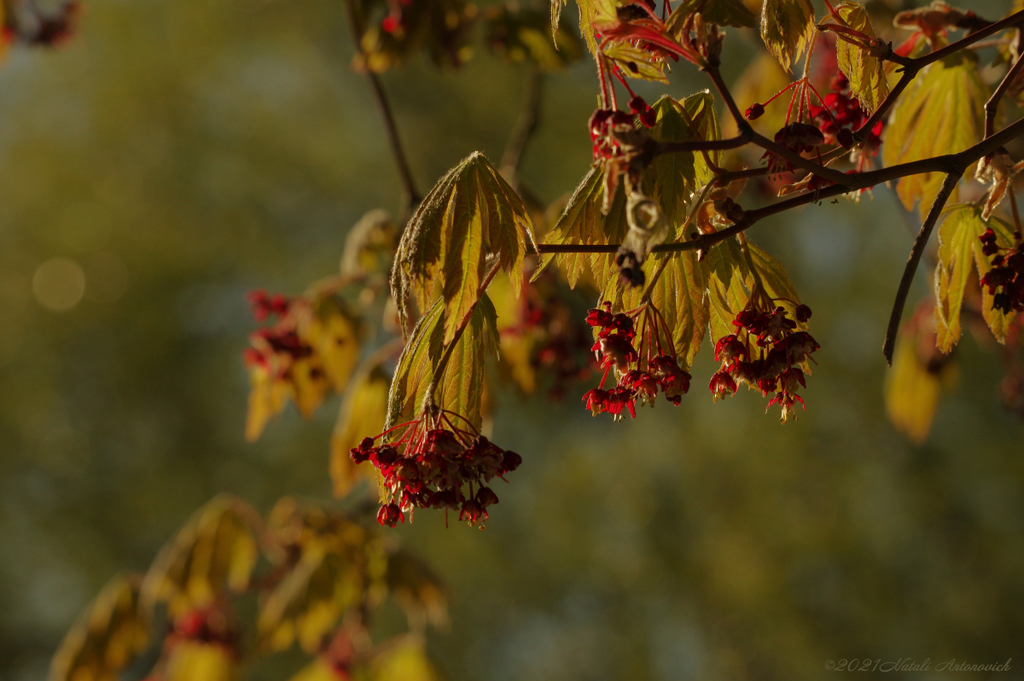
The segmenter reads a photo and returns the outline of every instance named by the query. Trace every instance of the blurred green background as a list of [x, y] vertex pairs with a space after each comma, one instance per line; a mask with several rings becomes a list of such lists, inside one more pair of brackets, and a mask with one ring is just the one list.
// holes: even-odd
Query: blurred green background
[[[310, 424], [289, 408], [254, 446], [242, 440], [248, 381], [240, 356], [253, 325], [244, 294], [257, 287], [297, 294], [312, 280], [335, 272], [348, 228], [369, 208], [396, 209], [399, 187], [366, 81], [348, 68], [353, 51], [341, 2], [94, 0], [86, 4], [78, 36], [60, 50], [14, 50], [0, 79], [0, 680], [44, 680], [50, 655], [78, 613], [107, 579], [120, 569], [142, 570], [192, 511], [220, 490], [239, 493], [265, 512], [284, 493], [328, 499], [327, 450], [338, 399], [329, 401]], [[589, 416], [573, 391], [562, 405], [499, 394], [494, 440], [524, 457], [483, 533], [426, 512], [394, 531], [432, 564], [453, 590], [452, 629], [430, 638], [430, 650], [451, 679], [814, 679], [826, 677], [825, 660], [869, 658], [995, 663], [1014, 657], [1012, 679], [1024, 670], [1024, 429], [997, 398], [1000, 364], [967, 335], [960, 347], [960, 387], [941, 404], [932, 436], [919, 448], [904, 443], [884, 418], [880, 346], [890, 305], [916, 227], [886, 188], [869, 201], [812, 207], [757, 226], [750, 237], [784, 261], [814, 316], [811, 327], [822, 346], [799, 421], [782, 427], [754, 393], [713, 404], [702, 385], [714, 370], [706, 348], [694, 370], [695, 388], [679, 408], [643, 409], [636, 421], [617, 424]], [[497, 161], [516, 119], [525, 71], [479, 51], [460, 71], [438, 71], [421, 58], [385, 77], [421, 190], [474, 149]], [[592, 64], [585, 62], [545, 83], [541, 129], [526, 153], [521, 178], [547, 202], [573, 189], [588, 167], [590, 151], [584, 122], [596, 103]], [[668, 92], [681, 97], [705, 86], [698, 75], [680, 65]], [[731, 32], [726, 75], [737, 76], [751, 54]], [[286, 664], [252, 672], [253, 679], [286, 678]], [[975, 678], [968, 674], [893, 674], [884, 678]], [[62, 281], [56, 301], [39, 282], [48, 276]], [[1004, 3], [971, 3], [973, 9], [1001, 14]], [[931, 275], [920, 274], [918, 298]]]

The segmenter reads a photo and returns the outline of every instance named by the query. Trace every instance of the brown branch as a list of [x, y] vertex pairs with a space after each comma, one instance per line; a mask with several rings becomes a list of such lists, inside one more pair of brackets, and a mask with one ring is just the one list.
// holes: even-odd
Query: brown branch
[[915, 240], [899, 285], [891, 314], [883, 347], [883, 353], [887, 362], [891, 366], [895, 342], [907, 297], [922, 255], [929, 240], [932, 231], [949, 197], [962, 176], [962, 171], [958, 173], [951, 173], [947, 175]]
[[388, 98], [378, 76], [366, 64], [366, 56], [362, 46], [362, 39], [364, 28], [357, 9], [354, 0], [347, 0], [346, 4], [355, 48], [363, 57], [365, 73], [368, 80], [382, 120], [402, 187], [402, 205], [400, 217], [400, 224], [407, 222], [414, 208], [422, 198], [417, 190]]
[[502, 171], [513, 176], [518, 168], [526, 148], [539, 123], [540, 108], [543, 80], [543, 74], [537, 66], [531, 66], [527, 74], [523, 97], [523, 106], [518, 120], [502, 156], [500, 167]]
[[1018, 37], [1017, 43], [1018, 55], [1016, 59], [992, 95], [986, 103], [984, 107], [986, 115], [985, 124], [985, 137], [989, 137], [993, 134], [995, 121], [1000, 101], [1024, 65], [1024, 52], [1020, 52], [1022, 32]]

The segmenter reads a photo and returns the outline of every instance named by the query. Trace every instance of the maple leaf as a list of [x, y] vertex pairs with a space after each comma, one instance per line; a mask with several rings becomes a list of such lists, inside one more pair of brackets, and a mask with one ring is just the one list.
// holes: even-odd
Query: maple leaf
[[[1008, 247], [1015, 243], [1012, 226], [992, 216], [987, 221], [982, 218], [982, 210], [972, 205], [958, 205], [947, 210], [947, 216], [938, 231], [939, 247], [934, 283], [935, 293], [936, 345], [942, 353], [950, 352], [961, 336], [960, 313], [963, 299], [972, 271], [976, 272], [979, 280], [991, 269], [991, 260], [983, 251], [983, 244], [978, 238], [990, 228], [995, 232], [999, 246]], [[1002, 344], [1015, 316], [1013, 312], [1007, 314], [994, 307], [992, 294], [983, 287], [982, 310], [985, 320], [996, 339]]]
[[523, 281], [523, 261], [528, 245], [534, 246], [531, 220], [520, 198], [481, 153], [475, 152], [445, 175], [431, 190], [415, 212], [400, 241], [391, 277], [392, 288], [403, 324], [408, 317], [407, 300], [414, 297], [421, 311], [426, 311], [439, 296], [444, 306], [444, 343], [449, 342], [478, 299], [486, 261], [496, 255], [501, 268], [508, 274], [517, 297]]
[[[979, 75], [977, 58], [968, 52], [961, 52], [929, 65], [909, 85], [894, 107], [888, 125], [883, 146], [883, 162], [887, 166], [963, 151], [980, 140], [984, 132], [984, 105], [987, 98], [987, 89]], [[906, 210], [912, 210], [919, 199], [924, 212], [930, 207], [946, 175], [940, 171], [903, 177], [897, 184], [897, 193]], [[949, 200], [954, 203], [958, 194], [955, 189]]]
[[790, 70], [792, 64], [798, 60], [809, 45], [815, 34], [814, 10], [809, 0], [764, 0], [760, 24], [761, 36], [767, 48], [778, 60], [784, 69]]
[[[849, 81], [851, 91], [857, 98], [865, 112], [869, 114], [879, 106], [889, 92], [888, 82], [884, 68], [884, 61], [874, 54], [866, 47], [851, 41], [845, 33], [839, 33], [836, 45], [838, 65]], [[876, 39], [867, 11], [858, 3], [846, 1], [836, 6], [835, 10], [849, 28], [860, 33], [871, 41]]]

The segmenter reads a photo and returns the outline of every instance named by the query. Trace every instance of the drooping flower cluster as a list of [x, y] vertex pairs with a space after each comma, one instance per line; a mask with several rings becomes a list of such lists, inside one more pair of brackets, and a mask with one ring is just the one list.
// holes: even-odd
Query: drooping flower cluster
[[243, 357], [247, 368], [259, 367], [279, 379], [287, 378], [295, 362], [311, 356], [314, 350], [298, 333], [297, 325], [288, 316], [295, 301], [280, 294], [269, 295], [264, 289], [251, 292], [248, 296], [256, 322], [262, 323], [276, 316], [278, 321], [270, 326], [259, 329], [250, 335], [250, 346], [244, 350]]
[[[828, 143], [841, 145], [847, 149], [855, 145], [854, 133], [868, 121], [869, 117], [853, 94], [848, 79], [841, 71], [837, 71], [830, 82], [830, 91], [824, 97], [823, 106], [810, 106], [810, 113]], [[868, 132], [863, 144], [855, 149], [851, 158], [858, 172], [866, 168], [870, 158], [876, 156], [880, 147], [884, 121], [880, 118]]]
[[[377, 515], [378, 523], [392, 527], [405, 520], [405, 513], [411, 511], [414, 507], [459, 510], [459, 519], [474, 525], [488, 518], [488, 507], [498, 502], [498, 496], [486, 484], [496, 477], [500, 478], [519, 467], [522, 460], [517, 453], [503, 449], [492, 443], [459, 415], [436, 407], [427, 410], [419, 419], [396, 427], [374, 438], [367, 437], [356, 447], [350, 450], [351, 459], [358, 464], [369, 460], [380, 472], [387, 495]], [[397, 438], [388, 439], [394, 433], [401, 433]]]
[[735, 394], [740, 383], [747, 383], [749, 387], [759, 389], [765, 397], [774, 394], [767, 407], [780, 404], [782, 409], [781, 422], [786, 422], [793, 411], [796, 403], [804, 404], [796, 390], [806, 386], [804, 373], [801, 366], [820, 346], [808, 332], [797, 330], [797, 321], [804, 322], [810, 318], [811, 310], [805, 305], [800, 305], [796, 311], [797, 320], [790, 319], [785, 308], [780, 305], [768, 310], [748, 305], [733, 321], [737, 333], [724, 336], [716, 343], [715, 357], [722, 367], [712, 376], [709, 386], [715, 400]]
[[[691, 378], [690, 374], [679, 367], [671, 341], [671, 333], [660, 314], [653, 306], [647, 305], [634, 312], [642, 321], [641, 352], [636, 350], [633, 343], [637, 336], [633, 316], [623, 313], [612, 314], [610, 303], [605, 302], [602, 309], [591, 309], [587, 318], [588, 324], [600, 330], [593, 349], [604, 371], [599, 387], [584, 394], [583, 400], [594, 416], [605, 411], [618, 421], [626, 409], [634, 419], [636, 402], [653, 404], [660, 390], [669, 401], [676, 405], [680, 403], [682, 395], [688, 391]], [[617, 384], [608, 390], [603, 389], [612, 370], [618, 378]]]
[[983, 245], [983, 253], [991, 258], [992, 267], [982, 278], [980, 283], [993, 295], [993, 307], [1007, 314], [1013, 311], [1020, 312], [1024, 311], [1024, 242], [1018, 237], [1016, 245], [1010, 248], [999, 247], [994, 230], [990, 228], [979, 237]]

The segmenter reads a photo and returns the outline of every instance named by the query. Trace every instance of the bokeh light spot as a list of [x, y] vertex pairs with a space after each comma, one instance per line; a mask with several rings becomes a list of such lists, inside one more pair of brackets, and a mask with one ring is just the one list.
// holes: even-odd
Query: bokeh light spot
[[56, 312], [68, 311], [76, 306], [82, 298], [85, 290], [85, 273], [77, 263], [68, 258], [58, 257], [42, 263], [37, 269], [33, 277], [32, 289], [36, 299], [43, 307]]

